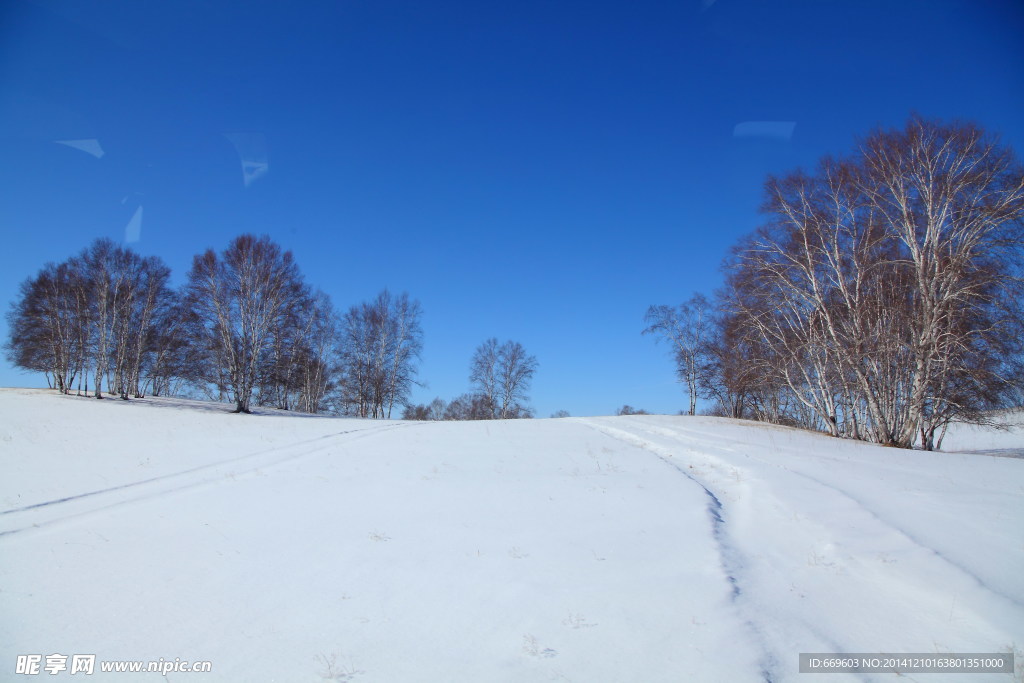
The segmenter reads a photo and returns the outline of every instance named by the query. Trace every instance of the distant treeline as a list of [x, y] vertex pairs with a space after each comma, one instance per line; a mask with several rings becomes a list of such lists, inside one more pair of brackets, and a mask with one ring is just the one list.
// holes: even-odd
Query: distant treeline
[[985, 422], [991, 409], [1020, 404], [1022, 381], [1022, 233], [1024, 214], [1024, 174], [1012, 151], [972, 124], [940, 124], [914, 116], [902, 130], [878, 130], [861, 141], [855, 154], [843, 159], [823, 158], [815, 170], [768, 178], [765, 188], [765, 225], [736, 244], [725, 264], [725, 286], [711, 298], [698, 294], [680, 306], [652, 306], [646, 313], [647, 332], [669, 342], [694, 414], [698, 396], [711, 401], [717, 414], [790, 424], [893, 446], [937, 448], [950, 421]]
[[36, 276], [24, 282], [9, 314], [8, 358], [18, 367], [46, 373], [52, 385], [63, 392], [86, 391], [100, 398], [105, 392], [125, 398], [197, 391], [217, 400], [231, 400], [239, 412], [249, 412], [251, 403], [310, 412], [335, 411], [367, 417], [386, 417], [409, 393], [421, 344], [420, 307], [406, 295], [395, 297], [385, 290], [375, 300], [353, 307], [339, 318], [326, 295], [307, 286], [293, 256], [267, 238], [242, 234], [221, 255], [209, 250], [195, 257], [186, 284], [180, 291], [169, 288], [170, 270], [158, 257], [144, 257], [107, 239], [99, 239], [81, 253], [59, 264], [47, 264]]
[[[339, 316], [326, 294], [308, 286], [292, 256], [265, 236], [241, 235], [219, 254], [211, 250], [196, 256], [183, 289], [169, 287], [170, 270], [159, 258], [142, 256], [105, 238], [96, 241], [81, 253], [61, 263], [45, 265], [37, 275], [25, 281], [8, 314], [7, 358], [17, 367], [47, 374], [50, 385], [60, 391], [129, 397], [193, 394], [235, 403], [236, 412], [249, 412], [253, 404], [284, 409], [388, 419], [409, 404], [423, 342], [420, 304], [406, 294], [394, 295], [385, 289], [371, 301], [355, 305]], [[521, 417], [529, 414], [526, 392], [537, 362], [518, 345], [488, 340], [477, 353], [495, 352], [486, 368], [474, 357], [473, 374], [480, 374], [488, 417]], [[495, 386], [504, 389], [502, 394], [484, 391]]]

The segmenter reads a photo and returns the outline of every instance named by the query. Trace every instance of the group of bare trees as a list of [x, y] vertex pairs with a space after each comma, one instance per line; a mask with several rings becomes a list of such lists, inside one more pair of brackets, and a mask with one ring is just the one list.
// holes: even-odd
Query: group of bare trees
[[499, 344], [497, 338], [490, 338], [476, 348], [470, 364], [470, 380], [472, 391], [457, 397], [448, 403], [437, 397], [430, 405], [408, 405], [402, 419], [425, 420], [470, 420], [531, 418], [533, 414], [528, 404], [530, 385], [538, 366], [537, 358], [528, 354], [520, 342], [508, 341]]
[[291, 252], [285, 251], [265, 236], [242, 235], [233, 240], [222, 254], [209, 250], [195, 257], [184, 293], [184, 310], [196, 323], [190, 327], [192, 346], [200, 370], [194, 373], [208, 387], [216, 388], [218, 398], [228, 397], [235, 403], [237, 412], [249, 412], [254, 396], [258, 404], [316, 413], [325, 410], [327, 393], [332, 386], [336, 317], [328, 297], [320, 291], [313, 292], [304, 280]]
[[1020, 399], [1022, 338], [1021, 285], [1024, 174], [1010, 151], [974, 125], [937, 123], [914, 117], [903, 130], [877, 131], [863, 141], [857, 154], [845, 159], [824, 158], [813, 174], [797, 172], [766, 181], [765, 225], [736, 245], [726, 265], [726, 283], [713, 305], [696, 298], [678, 309], [651, 307], [646, 330], [673, 342], [679, 374], [691, 393], [691, 413], [698, 393], [715, 400], [726, 414], [799, 424], [828, 432], [895, 446], [935, 448], [950, 421], [984, 421], [988, 411]]
[[124, 398], [144, 395], [147, 389], [146, 371], [160, 363], [160, 348], [155, 330], [164, 323], [173, 306], [173, 294], [169, 287], [170, 270], [157, 257], [144, 258], [107, 240], [98, 240], [79, 254], [59, 264], [48, 264], [34, 277], [22, 283], [19, 296], [8, 313], [10, 340], [7, 345], [8, 357], [16, 366], [45, 373], [51, 385], [66, 393], [75, 389], [88, 393], [91, 386], [95, 396], [100, 397], [104, 390]]
[[370, 301], [355, 305], [340, 317], [325, 294], [308, 287], [293, 256], [269, 239], [246, 234], [235, 238], [222, 253], [209, 250], [196, 256], [181, 291], [169, 288], [170, 271], [158, 258], [145, 258], [108, 240], [99, 240], [76, 257], [58, 265], [49, 264], [22, 285], [21, 294], [9, 312], [10, 334], [6, 347], [8, 357], [17, 367], [46, 373], [52, 385], [64, 393], [92, 385], [95, 397], [113, 393], [123, 398], [186, 392], [233, 403], [236, 412], [247, 413], [256, 405], [315, 413], [326, 412], [368, 418], [392, 418], [396, 407], [415, 419], [489, 419], [529, 417], [528, 391], [537, 363], [518, 343], [487, 340], [473, 357], [471, 378], [475, 391], [447, 404], [438, 399], [428, 406], [409, 406], [423, 344], [420, 303], [405, 293], [395, 295], [385, 289]]
[[253, 404], [314, 413], [330, 411], [363, 417], [390, 418], [393, 407], [408, 402], [422, 345], [419, 304], [407, 295], [393, 296], [385, 289], [374, 301], [354, 307], [341, 319], [326, 295], [307, 286], [293, 256], [265, 236], [241, 235], [219, 254], [210, 249], [195, 257], [185, 285], [179, 292], [169, 288], [170, 270], [156, 257], [145, 258], [105, 238], [63, 264], [47, 264], [38, 275], [25, 281], [8, 315], [10, 334], [6, 347], [8, 357], [17, 367], [46, 373], [52, 386], [65, 393], [92, 386], [95, 397], [112, 394], [122, 397], [190, 392], [234, 403], [236, 412], [249, 412]]

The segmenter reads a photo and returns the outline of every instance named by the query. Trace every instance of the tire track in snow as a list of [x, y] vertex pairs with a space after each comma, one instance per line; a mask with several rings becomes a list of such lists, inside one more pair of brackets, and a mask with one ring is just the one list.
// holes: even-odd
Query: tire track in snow
[[[919, 550], [932, 555], [973, 582], [981, 589], [1024, 610], [1024, 602], [992, 586], [974, 572], [918, 538], [911, 532], [879, 513], [865, 501], [850, 491], [789, 466], [783, 467], [779, 463], [747, 454], [750, 460], [803, 479], [828, 490], [837, 496], [848, 501], [880, 525], [890, 530], [911, 545]], [[694, 438], [688, 434], [672, 429], [654, 425], [644, 424], [641, 430], [651, 434], [682, 441], [695, 442]], [[715, 450], [733, 452], [731, 448], [719, 448]]]
[[881, 525], [887, 527], [902, 538], [909, 544], [924, 552], [931, 554], [954, 570], [963, 575], [975, 583], [977, 587], [1024, 610], [1024, 604], [1014, 596], [1005, 593], [993, 587], [975, 573], [924, 542], [917, 539], [913, 534], [889, 521], [884, 518], [872, 509], [861, 499], [849, 492], [805, 473], [789, 470], [790, 473], [808, 480], [822, 487], [832, 491], [839, 496], [849, 501]]
[[[259, 470], [320, 453], [330, 448], [395, 429], [418, 425], [400, 424], [389, 424], [343, 431], [284, 445], [138, 481], [11, 509], [0, 511], [0, 538], [128, 503], [145, 500], [191, 488], [215, 481], [242, 476]], [[338, 441], [338, 437], [355, 436]]]
[[[865, 529], [876, 529], [873, 534], [891, 539], [917, 555], [919, 564], [926, 556], [938, 561], [928, 569], [928, 575], [933, 577], [936, 570], [944, 574], [953, 582], [945, 585], [972, 585], [978, 598], [983, 596], [990, 609], [979, 608], [978, 615], [984, 615], [993, 630], [1011, 634], [1015, 632], [1020, 616], [1024, 616], [1021, 600], [993, 586], [976, 573], [921, 540], [914, 534], [853, 492], [800, 470], [800, 460], [763, 458], [738, 449], [704, 442], [685, 432], [633, 419], [627, 428], [637, 443], [647, 440], [644, 435], [680, 443], [678, 448], [654, 444], [654, 452], [660, 451], [670, 457], [673, 451], [692, 454], [699, 457], [700, 466], [711, 470], [706, 487], [728, 494], [732, 483], [728, 473], [729, 469], [742, 470], [732, 464], [737, 457], [743, 457], [746, 462], [769, 468], [788, 480], [786, 486], [796, 482], [804, 482], [820, 490], [819, 498], [835, 501], [830, 507], [834, 510], [841, 506], [845, 511], [841, 513], [847, 524], [859, 517], [857, 525]], [[847, 650], [813, 623], [802, 621], [807, 633], [832, 645], [820, 651], [842, 652]], [[816, 520], [827, 534], [835, 527], [836, 519], [801, 512], [807, 519]], [[771, 493], [771, 482], [766, 479], [770, 490], [759, 493], [759, 501], [766, 496], [796, 512], [789, 498], [781, 499]], [[910, 573], [900, 574], [898, 578], [920, 586], [919, 572], [911, 566]], [[845, 556], [854, 565], [862, 560], [857, 554]], [[788, 454], [789, 448], [773, 446], [779, 454]], [[752, 470], [746, 478], [752, 481], [761, 481]], [[1004, 611], [1003, 607], [1011, 607], [1011, 612]], [[938, 593], [944, 596], [948, 591], [943, 590]]]
[[[738, 549], [729, 542], [727, 526], [724, 515], [725, 509], [721, 500], [714, 492], [678, 464], [672, 460], [672, 453], [660, 446], [632, 432], [585, 419], [578, 421], [607, 436], [650, 453], [703, 490], [708, 499], [707, 510], [711, 522], [712, 534], [718, 553], [722, 569], [730, 588], [730, 600], [742, 612], [741, 599], [743, 591], [737, 575], [744, 564], [742, 556]], [[777, 678], [773, 672], [778, 671], [779, 662], [767, 645], [761, 629], [750, 617], [743, 617], [743, 623], [751, 633], [761, 652], [759, 659], [761, 679], [766, 683], [773, 683]], [[686, 449], [698, 453], [696, 449]]]

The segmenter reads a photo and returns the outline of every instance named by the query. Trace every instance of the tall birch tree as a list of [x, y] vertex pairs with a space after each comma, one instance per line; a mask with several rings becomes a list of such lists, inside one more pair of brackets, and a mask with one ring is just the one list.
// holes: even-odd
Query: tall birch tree
[[189, 305], [201, 322], [206, 344], [213, 357], [211, 372], [205, 379], [227, 391], [236, 407], [234, 412], [249, 413], [259, 369], [269, 350], [273, 331], [290, 309], [303, 296], [304, 284], [291, 251], [284, 251], [268, 237], [246, 234], [235, 238], [220, 256], [210, 249], [195, 257], [189, 274], [187, 289]]

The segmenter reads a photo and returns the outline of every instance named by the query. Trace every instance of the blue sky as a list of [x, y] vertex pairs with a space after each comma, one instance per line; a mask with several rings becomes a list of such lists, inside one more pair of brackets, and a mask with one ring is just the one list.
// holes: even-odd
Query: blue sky
[[[824, 154], [845, 154], [872, 127], [901, 125], [913, 110], [929, 117], [973, 119], [1024, 153], [1024, 4], [1016, 2], [760, 2], [745, 0], [642, 2], [392, 2], [388, 0], [293, 3], [267, 2], [11, 1], [0, 7], [0, 218], [5, 247], [0, 255], [0, 302], [7, 308], [21, 282], [46, 262], [63, 260], [100, 236], [129, 241], [139, 253], [163, 257], [180, 285], [195, 253], [222, 248], [239, 232], [266, 233], [294, 253], [309, 282], [327, 292], [340, 310], [388, 288], [407, 291], [424, 305], [425, 347], [416, 402], [466, 392], [469, 357], [488, 336], [520, 341], [540, 362], [531, 400], [540, 417], [564, 408], [574, 415], [609, 414], [624, 403], [673, 414], [687, 404], [666, 349], [640, 334], [647, 305], [677, 302], [720, 285], [719, 264], [737, 238], [756, 228], [765, 174], [811, 165]], [[0, 386], [39, 386], [44, 378], [20, 372], [0, 362]]]

